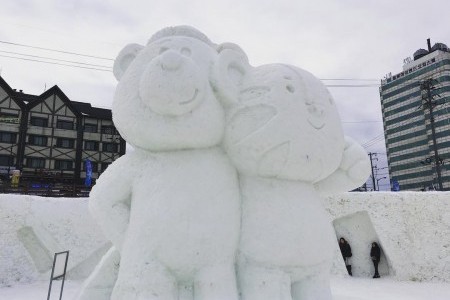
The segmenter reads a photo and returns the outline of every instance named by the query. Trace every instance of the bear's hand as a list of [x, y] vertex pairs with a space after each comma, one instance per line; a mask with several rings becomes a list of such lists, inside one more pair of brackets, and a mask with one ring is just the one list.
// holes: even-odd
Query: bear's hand
[[317, 190], [322, 194], [330, 194], [349, 191], [362, 185], [367, 179], [370, 173], [370, 163], [365, 149], [349, 137], [345, 137], [345, 147], [340, 166], [332, 175], [315, 184]]

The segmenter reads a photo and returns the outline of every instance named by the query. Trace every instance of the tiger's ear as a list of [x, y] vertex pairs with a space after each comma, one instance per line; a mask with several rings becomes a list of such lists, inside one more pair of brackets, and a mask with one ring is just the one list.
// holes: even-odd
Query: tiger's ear
[[130, 44], [126, 46], [125, 46], [119, 53], [117, 57], [114, 62], [113, 70], [113, 74], [119, 82], [121, 78], [126, 71], [129, 66], [139, 53], [139, 52], [145, 47], [137, 44]]
[[230, 105], [238, 101], [239, 92], [242, 81], [249, 72], [251, 68], [249, 64], [247, 56], [241, 48], [235, 44], [229, 43], [225, 43], [218, 46], [217, 50], [219, 54], [218, 60], [214, 67], [212, 82], [214, 88], [217, 93], [218, 97], [223, 103], [225, 105]]

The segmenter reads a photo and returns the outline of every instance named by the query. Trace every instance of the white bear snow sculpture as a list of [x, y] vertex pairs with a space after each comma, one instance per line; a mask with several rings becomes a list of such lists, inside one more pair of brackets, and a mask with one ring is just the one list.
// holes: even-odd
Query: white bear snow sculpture
[[219, 145], [223, 137], [225, 116], [224, 110], [213, 91], [211, 83], [217, 81], [213, 77], [217, 72], [213, 69], [220, 55], [213, 44], [201, 33], [191, 27], [179, 26], [164, 29], [154, 35], [146, 46], [129, 45], [122, 50], [115, 62], [114, 73], [119, 81], [112, 108], [115, 125], [126, 141], [135, 147], [135, 151], [122, 157], [109, 167], [97, 182], [91, 193], [90, 210], [104, 232], [120, 253], [120, 267], [117, 280], [110, 299], [116, 300], [149, 299], [175, 300], [180, 298], [238, 300], [234, 266], [239, 237], [240, 219], [239, 189], [236, 171]]
[[[330, 221], [321, 203], [320, 194], [349, 190], [363, 183], [371, 170], [365, 151], [351, 139], [344, 137], [336, 107], [329, 93], [320, 81], [306, 71], [288, 65], [270, 65], [251, 67], [244, 52], [236, 45], [228, 43], [216, 45], [196, 29], [185, 26], [165, 28], [155, 34], [146, 46], [129, 45], [122, 50], [115, 62], [114, 73], [119, 81], [113, 104], [113, 119], [120, 133], [136, 149], [118, 160], [103, 173], [91, 193], [90, 210], [114, 246], [105, 256], [84, 285], [78, 300], [188, 299], [201, 300], [239, 300], [234, 267], [238, 263], [239, 292], [243, 300], [330, 300], [329, 275], [335, 239]], [[240, 172], [239, 182], [235, 168]]]
[[365, 150], [349, 138], [344, 138], [337, 110], [331, 96], [321, 82], [305, 70], [285, 65], [266, 65], [254, 68], [250, 67], [244, 54], [237, 47], [226, 47], [221, 50], [227, 54], [224, 66], [233, 60], [232, 68], [223, 67], [220, 73], [235, 88], [229, 89], [227, 121], [224, 143], [226, 151], [240, 173], [240, 180], [242, 203], [242, 220], [239, 261], [239, 280], [243, 300], [270, 300], [274, 299], [317, 300], [332, 299], [329, 286], [329, 270], [331, 266], [335, 237], [330, 220], [321, 203], [320, 194], [339, 191], [344, 192], [361, 185], [368, 177], [370, 166]]

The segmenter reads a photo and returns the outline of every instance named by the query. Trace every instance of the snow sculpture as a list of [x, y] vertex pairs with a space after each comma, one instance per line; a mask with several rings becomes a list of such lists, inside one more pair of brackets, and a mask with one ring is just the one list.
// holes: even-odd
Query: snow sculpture
[[267, 299], [311, 299], [320, 300], [331, 299], [328, 276], [332, 261], [335, 237], [329, 218], [322, 205], [320, 195], [328, 192], [345, 191], [357, 187], [367, 179], [371, 167], [364, 149], [349, 138], [344, 137], [336, 107], [331, 96], [319, 80], [306, 71], [288, 65], [266, 65], [254, 68], [249, 66], [245, 54], [238, 48], [233, 46], [222, 49], [226, 62], [221, 70], [222, 81], [227, 81], [235, 87], [227, 90], [229, 95], [225, 104], [228, 108], [224, 147], [240, 174], [242, 205], [242, 220], [239, 261], [239, 279], [243, 300]]
[[[194, 295], [194, 299], [238, 299], [234, 265], [239, 238], [240, 218], [239, 188], [236, 171], [219, 145], [223, 137], [225, 116], [224, 111], [212, 88], [212, 82], [216, 83], [214, 66], [221, 55], [205, 35], [190, 27], [181, 26], [164, 29], [154, 35], [146, 46], [128, 45], [120, 53], [114, 64], [114, 74], [119, 81], [116, 91], [112, 108], [115, 125], [127, 142], [134, 146], [135, 151], [124, 155], [107, 169], [97, 182], [91, 193], [90, 210], [104, 232], [120, 253], [120, 270], [110, 299], [180, 299]], [[114, 262], [116, 256], [111, 251], [109, 260], [104, 258], [103, 264]], [[108, 267], [97, 267], [97, 276]], [[89, 298], [86, 293], [81, 297]]]
[[[330, 221], [321, 203], [320, 194], [346, 191], [363, 183], [369, 173], [369, 163], [365, 151], [350, 138], [344, 137], [336, 107], [329, 93], [320, 81], [306, 71], [287, 65], [271, 65], [251, 67], [245, 54], [238, 46], [230, 43], [215, 45], [204, 35], [191, 27], [181, 26], [164, 29], [154, 35], [146, 46], [129, 45], [122, 50], [115, 62], [114, 73], [119, 81], [113, 105], [114, 121], [121, 134], [136, 150], [120, 158], [99, 179], [91, 194], [90, 209], [106, 235], [114, 245], [85, 284], [78, 299], [163, 299], [238, 300], [234, 264], [238, 264], [240, 294], [243, 300], [309, 299], [330, 300], [329, 277], [335, 239]], [[240, 172], [239, 183], [235, 168]], [[227, 153], [234, 165], [229, 162]]]

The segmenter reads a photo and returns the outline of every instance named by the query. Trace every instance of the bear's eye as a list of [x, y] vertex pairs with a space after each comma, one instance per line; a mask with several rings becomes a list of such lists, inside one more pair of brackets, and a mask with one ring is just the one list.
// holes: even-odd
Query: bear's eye
[[286, 90], [291, 93], [294, 93], [295, 92], [295, 88], [291, 85], [290, 84], [286, 85]]
[[185, 56], [188, 56], [188, 58], [191, 54], [191, 50], [188, 48], [185, 47], [181, 49], [180, 53]]
[[159, 51], [159, 54], [161, 54], [168, 50], [170, 48], [166, 47], [161, 47]]

